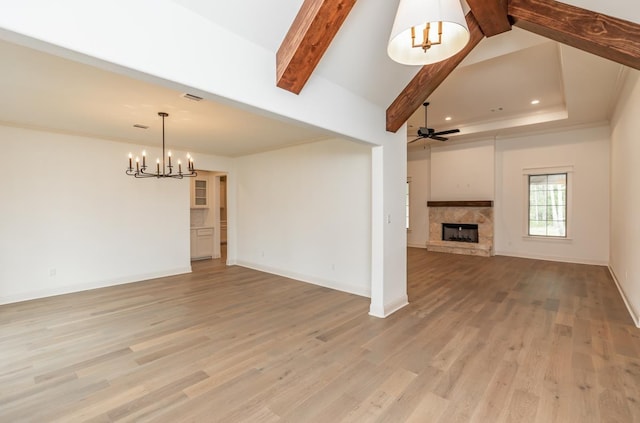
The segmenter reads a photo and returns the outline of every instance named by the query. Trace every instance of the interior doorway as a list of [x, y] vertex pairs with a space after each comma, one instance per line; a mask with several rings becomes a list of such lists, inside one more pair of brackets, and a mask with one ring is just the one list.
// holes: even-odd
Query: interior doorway
[[190, 199], [190, 236], [191, 244], [190, 248], [191, 260], [221, 259], [226, 262], [227, 254], [227, 174], [222, 172], [198, 170], [198, 175], [191, 180]]

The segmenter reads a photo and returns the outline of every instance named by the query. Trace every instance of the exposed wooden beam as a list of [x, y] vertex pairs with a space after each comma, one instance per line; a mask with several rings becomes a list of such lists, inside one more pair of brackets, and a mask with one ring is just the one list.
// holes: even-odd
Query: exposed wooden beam
[[640, 70], [640, 25], [630, 22], [552, 0], [509, 0], [508, 12], [517, 26], [540, 35], [630, 67]]
[[471, 9], [482, 31], [486, 37], [490, 37], [511, 30], [511, 24], [509, 21], [507, 11], [507, 0], [466, 0]]
[[276, 54], [276, 60], [277, 86], [294, 93], [299, 94], [317, 65], [352, 8], [357, 0], [305, 0], [295, 19]]
[[428, 65], [423, 66], [416, 76], [414, 77], [393, 102], [386, 111], [386, 130], [392, 132], [396, 132], [423, 103], [428, 97], [458, 65], [478, 43], [482, 40], [484, 36], [472, 12], [469, 12], [466, 16], [466, 20], [470, 33], [470, 40], [463, 50], [450, 58], [443, 61]]

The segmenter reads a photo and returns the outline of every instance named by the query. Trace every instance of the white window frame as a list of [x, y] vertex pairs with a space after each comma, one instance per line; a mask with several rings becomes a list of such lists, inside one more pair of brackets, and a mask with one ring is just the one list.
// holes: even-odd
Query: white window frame
[[[523, 170], [523, 187], [522, 191], [523, 207], [523, 213], [522, 236], [524, 240], [541, 241], [572, 242], [573, 202], [573, 192], [574, 170], [572, 165], [564, 166], [525, 168]], [[529, 176], [539, 175], [560, 174], [563, 173], [567, 174], [566, 209], [566, 231], [564, 237], [554, 236], [529, 235]]]

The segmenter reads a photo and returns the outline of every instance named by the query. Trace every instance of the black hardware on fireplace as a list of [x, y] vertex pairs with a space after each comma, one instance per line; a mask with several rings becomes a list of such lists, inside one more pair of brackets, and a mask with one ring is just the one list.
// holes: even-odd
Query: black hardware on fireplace
[[447, 223], [442, 223], [442, 240], [447, 241], [479, 243], [478, 234], [478, 224]]

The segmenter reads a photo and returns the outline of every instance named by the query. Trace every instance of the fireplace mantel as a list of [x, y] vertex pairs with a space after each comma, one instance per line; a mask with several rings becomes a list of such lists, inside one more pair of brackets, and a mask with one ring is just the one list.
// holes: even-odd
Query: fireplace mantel
[[428, 207], [493, 207], [493, 201], [489, 200], [484, 201], [428, 201], [427, 204]]

